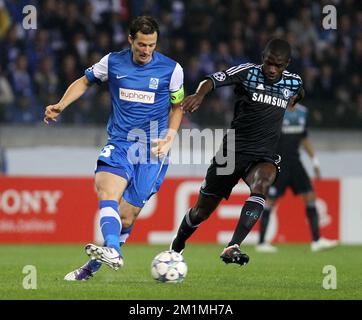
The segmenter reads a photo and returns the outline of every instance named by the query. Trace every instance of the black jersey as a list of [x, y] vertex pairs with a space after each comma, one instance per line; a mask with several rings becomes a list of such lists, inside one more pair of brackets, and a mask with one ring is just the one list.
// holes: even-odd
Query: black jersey
[[307, 113], [307, 109], [301, 104], [297, 104], [295, 111], [286, 111], [283, 119], [282, 126], [282, 133], [278, 143], [277, 152], [281, 155], [283, 160], [288, 159], [298, 159], [300, 155], [299, 150], [301, 142], [308, 134], [306, 126]]
[[[235, 152], [258, 157], [273, 157], [276, 152], [277, 143], [280, 135], [283, 118], [286, 109], [290, 98], [301, 90], [302, 86], [302, 79], [297, 75], [284, 71], [280, 79], [273, 83], [269, 82], [262, 72], [262, 66], [249, 63], [232, 67], [224, 71], [217, 72], [206, 77], [213, 81], [214, 89], [224, 86], [234, 85], [236, 98], [233, 120], [230, 127], [235, 130]], [[234, 150], [233, 146], [229, 143], [226, 148]], [[227, 143], [224, 137], [224, 148]]]

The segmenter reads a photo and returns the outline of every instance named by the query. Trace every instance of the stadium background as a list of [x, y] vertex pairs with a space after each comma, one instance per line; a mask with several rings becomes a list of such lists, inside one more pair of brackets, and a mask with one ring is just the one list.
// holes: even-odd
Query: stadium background
[[[117, 51], [127, 47], [127, 26], [133, 17], [145, 13], [155, 16], [159, 20], [161, 32], [158, 49], [178, 61], [184, 68], [186, 93], [192, 93], [203, 75], [233, 65], [249, 61], [259, 63], [262, 49], [270, 38], [275, 36], [286, 37], [293, 47], [293, 60], [288, 70], [302, 75], [307, 95], [303, 103], [308, 107], [310, 132], [320, 158], [324, 179], [316, 183], [322, 235], [339, 239], [344, 243], [362, 243], [361, 224], [362, 201], [358, 191], [362, 189], [362, 86], [362, 4], [356, 0], [336, 1], [338, 24], [336, 30], [324, 30], [322, 26], [323, 14], [321, 9], [331, 1], [292, 1], [288, 0], [234, 1], [209, 0], [197, 1], [108, 0], [72, 1], [20, 1], [0, 0], [0, 123], [1, 168], [4, 176], [0, 178], [0, 242], [84, 243], [100, 237], [97, 228], [97, 204], [93, 187], [92, 176], [96, 157], [106, 140], [105, 125], [110, 108], [107, 86], [93, 86], [84, 97], [72, 105], [55, 125], [47, 128], [42, 122], [44, 106], [57, 102], [70, 83], [82, 75], [86, 69], [110, 51]], [[168, 243], [185, 211], [194, 201], [208, 164], [207, 158], [202, 165], [172, 165], [160, 193], [152, 199], [140, 216], [129, 242]], [[267, 235], [268, 239], [277, 242], [308, 242], [310, 237], [302, 203], [289, 193], [278, 206]], [[224, 88], [210, 95], [196, 114], [185, 116], [182, 127], [188, 129], [227, 128], [232, 118], [232, 89]], [[225, 243], [230, 235], [239, 215], [241, 205], [248, 195], [244, 185], [240, 184], [229, 202], [223, 204], [200, 232], [191, 239], [195, 242]], [[37, 30], [24, 30], [22, 8], [29, 3], [37, 8]], [[214, 151], [209, 145], [192, 151], [196, 154]], [[255, 242], [258, 230], [258, 225], [248, 237], [248, 242]], [[311, 175], [310, 162], [305, 159]]]

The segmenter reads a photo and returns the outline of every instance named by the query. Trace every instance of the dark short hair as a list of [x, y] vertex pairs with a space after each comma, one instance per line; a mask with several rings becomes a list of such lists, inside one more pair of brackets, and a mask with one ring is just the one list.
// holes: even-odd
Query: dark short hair
[[149, 16], [139, 16], [132, 21], [130, 27], [130, 36], [133, 38], [137, 37], [136, 36], [137, 32], [140, 32], [144, 34], [152, 34], [157, 31], [157, 36], [159, 36], [159, 27], [157, 22], [153, 17]]
[[273, 55], [285, 57], [288, 61], [291, 55], [291, 48], [289, 44], [286, 40], [280, 39], [271, 39], [267, 44], [264, 50], [264, 54], [268, 53], [272, 53]]

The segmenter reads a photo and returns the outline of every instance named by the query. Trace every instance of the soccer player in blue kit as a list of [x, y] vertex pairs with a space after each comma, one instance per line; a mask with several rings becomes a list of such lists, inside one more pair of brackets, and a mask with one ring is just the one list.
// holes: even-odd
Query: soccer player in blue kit
[[85, 71], [85, 75], [71, 84], [60, 101], [54, 105], [47, 106], [44, 118], [44, 122], [54, 121], [65, 108], [85, 93], [89, 86], [95, 83], [99, 84], [108, 81], [112, 104], [112, 109], [107, 127], [108, 137], [107, 145], [103, 149], [98, 158], [95, 174], [95, 184], [99, 202], [100, 214], [100, 225], [104, 240], [104, 247], [93, 244], [87, 244], [85, 250], [90, 259], [85, 265], [67, 274], [64, 279], [70, 281], [89, 280], [103, 263], [115, 270], [123, 266], [123, 258], [121, 254], [120, 247], [126, 240], [139, 213], [149, 198], [158, 191], [165, 176], [168, 165], [167, 156], [183, 116], [181, 105], [183, 98], [183, 69], [178, 63], [155, 50], [159, 32], [158, 23], [150, 16], [141, 16], [131, 22], [128, 40], [131, 48], [118, 52], [113, 52], [105, 56], [97, 63]]
[[322, 237], [321, 238], [318, 214], [316, 203], [316, 194], [310, 178], [301, 160], [301, 156], [299, 150], [301, 146], [312, 159], [316, 179], [321, 177], [319, 162], [316, 156], [313, 144], [308, 132], [307, 123], [307, 117], [308, 109], [299, 102], [292, 111], [286, 110], [282, 124], [282, 132], [277, 147], [277, 153], [281, 156], [282, 160], [280, 165], [281, 169], [280, 173], [274, 184], [269, 188], [265, 207], [261, 217], [259, 235], [259, 243], [256, 248], [256, 251], [270, 253], [277, 252], [278, 248], [265, 241], [265, 236], [271, 213], [277, 202], [284, 194], [289, 186], [295, 195], [299, 195], [303, 198], [306, 215], [312, 236], [311, 251], [315, 252], [335, 247], [339, 242]]

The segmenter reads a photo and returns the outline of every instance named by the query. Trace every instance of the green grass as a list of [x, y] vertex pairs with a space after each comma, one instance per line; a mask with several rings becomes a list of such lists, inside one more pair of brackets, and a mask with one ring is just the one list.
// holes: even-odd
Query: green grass
[[[251, 258], [248, 266], [226, 265], [221, 262], [218, 257], [222, 249], [221, 245], [188, 245], [184, 254], [188, 267], [188, 274], [184, 281], [178, 284], [165, 284], [154, 281], [150, 275], [150, 264], [154, 256], [168, 246], [140, 245], [130, 245], [124, 246], [125, 266], [116, 272], [105, 266], [89, 282], [67, 282], [63, 280], [65, 274], [84, 263], [86, 258], [81, 245], [0, 245], [0, 299], [118, 299], [125, 300], [164, 299], [206, 299], [210, 300], [233, 299], [239, 300], [252, 299], [362, 299], [362, 277], [361, 273], [362, 259], [362, 246], [341, 246], [329, 251], [315, 253], [311, 253], [308, 245], [280, 245], [278, 254], [256, 253], [254, 247], [243, 247]], [[334, 265], [337, 270], [337, 290], [326, 290], [321, 286], [325, 276], [322, 272], [324, 265]], [[34, 265], [37, 270], [37, 290], [27, 290], [23, 289], [23, 280], [26, 275], [22, 272], [25, 265]]]

